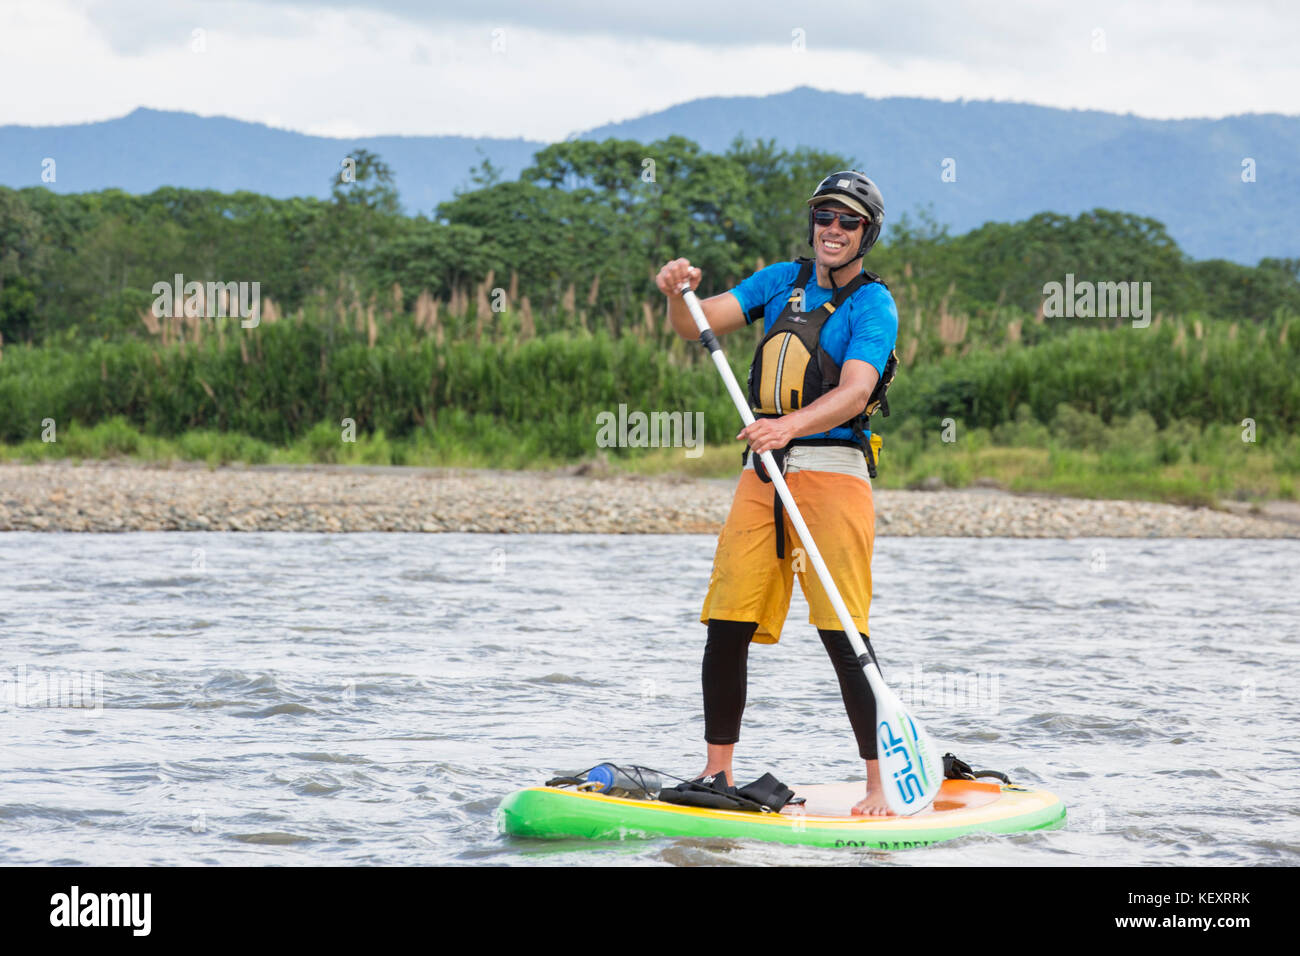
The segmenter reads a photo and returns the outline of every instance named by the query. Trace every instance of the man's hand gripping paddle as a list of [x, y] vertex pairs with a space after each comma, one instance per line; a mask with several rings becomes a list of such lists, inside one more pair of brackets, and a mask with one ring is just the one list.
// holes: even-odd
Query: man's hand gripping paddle
[[[928, 807], [937, 796], [943, 780], [942, 760], [929, 736], [885, 683], [876, 664], [870, 658], [849, 612], [810, 534], [799, 510], [770, 451], [763, 451], [760, 457], [829, 598], [864, 671], [876, 701], [878, 749], [882, 784], [888, 806], [898, 815], [912, 815]], [[700, 342], [708, 350], [745, 425], [752, 425], [756, 421], [693, 291], [684, 283], [680, 291], [700, 333]]]

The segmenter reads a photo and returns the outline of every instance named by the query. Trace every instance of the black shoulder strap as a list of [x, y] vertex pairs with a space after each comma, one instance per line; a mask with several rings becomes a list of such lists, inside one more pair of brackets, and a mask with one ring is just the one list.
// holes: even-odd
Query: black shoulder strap
[[[790, 290], [787, 294], [787, 300], [794, 290], [805, 288], [815, 266], [815, 260], [805, 257], [799, 257], [792, 261], [799, 265], [800, 269]], [[760, 303], [747, 311], [745, 316], [747, 324], [751, 324], [765, 315], [767, 303]]]
[[854, 279], [838, 290], [832, 302], [833, 308], [838, 308], [844, 301], [861, 287], [874, 283], [879, 283], [887, 289], [888, 287], [878, 275], [865, 270], [856, 275]]
[[799, 257], [793, 261], [801, 266], [794, 281], [791, 292], [797, 289], [801, 290], [805, 288], [812, 274], [815, 267], [815, 260], [805, 257]]
[[837, 289], [831, 301], [832, 308], [837, 309], [853, 294], [860, 288], [868, 282], [865, 273], [860, 272], [849, 282]]

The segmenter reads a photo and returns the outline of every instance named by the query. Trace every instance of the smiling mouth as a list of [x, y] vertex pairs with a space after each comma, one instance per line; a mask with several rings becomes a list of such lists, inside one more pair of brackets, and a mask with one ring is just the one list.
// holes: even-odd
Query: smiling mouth
[[832, 253], [837, 253], [844, 250], [848, 247], [848, 243], [843, 241], [834, 240], [823, 237], [821, 241], [823, 248]]

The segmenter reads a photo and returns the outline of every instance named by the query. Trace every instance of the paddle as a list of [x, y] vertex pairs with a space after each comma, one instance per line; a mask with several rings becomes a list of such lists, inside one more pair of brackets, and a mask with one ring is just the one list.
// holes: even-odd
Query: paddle
[[[769, 451], [763, 451], [760, 457], [853, 647], [875, 697], [881, 778], [888, 806], [898, 815], [912, 815], [928, 807], [937, 795], [943, 780], [942, 760], [928, 735], [884, 682], [879, 670], [868, 654], [850, 614], [818, 550], [783, 477]], [[700, 333], [700, 342], [709, 352], [745, 425], [752, 425], [755, 420], [749, 405], [689, 284], [682, 284], [680, 291]]]

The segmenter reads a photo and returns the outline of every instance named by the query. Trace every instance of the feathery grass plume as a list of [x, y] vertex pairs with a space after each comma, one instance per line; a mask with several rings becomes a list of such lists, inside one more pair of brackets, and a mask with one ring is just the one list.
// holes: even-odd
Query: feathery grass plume
[[904, 263], [903, 272], [905, 278], [910, 280], [913, 276], [913, 268], [911, 262], [909, 261]]
[[393, 312], [396, 314], [403, 314], [405, 310], [404, 307], [404, 297], [402, 288], [399, 282], [394, 282], [390, 290]]
[[1035, 323], [1041, 325], [1045, 324], [1045, 300], [1040, 300], [1037, 306], [1034, 318]]
[[903, 360], [905, 365], [911, 365], [914, 360], [920, 344], [918, 338], [910, 337], [904, 351], [904, 356]]
[[414, 310], [414, 324], [417, 328], [427, 332], [433, 328], [437, 320], [437, 303], [427, 288], [421, 291], [416, 300]]
[[426, 333], [436, 328], [438, 324], [438, 311], [441, 304], [439, 300], [434, 299], [431, 293], [426, 289], [421, 291], [415, 302], [413, 320], [416, 327]]
[[1163, 319], [1163, 313], [1157, 312], [1153, 321], [1152, 326], [1154, 328], [1159, 328]]
[[[250, 364], [250, 360], [246, 344], [246, 337], [240, 334], [239, 339], [239, 344], [242, 363], [246, 365]], [[324, 354], [322, 351], [322, 361], [324, 358]]]
[[148, 332], [153, 336], [160, 336], [162, 331], [158, 319], [153, 313], [151, 309], [144, 309], [141, 313], [140, 317]]
[[939, 338], [945, 345], [947, 352], [964, 341], [967, 332], [968, 320], [966, 315], [954, 315], [947, 313], [941, 303], [940, 319], [938, 331]]
[[518, 276], [517, 271], [512, 270], [508, 291], [508, 297], [509, 301], [512, 305], [518, 301]]
[[1014, 320], [1006, 326], [1006, 333], [1008, 341], [1012, 343], [1017, 343], [1021, 341], [1022, 320]]
[[1287, 335], [1290, 323], [1286, 322], [1282, 326], [1279, 338], [1279, 345], [1285, 345], [1287, 341]]
[[281, 318], [281, 313], [272, 299], [269, 296], [262, 299], [261, 305], [260, 318], [262, 322], [269, 323], [273, 323], [277, 321]]
[[914, 310], [914, 330], [918, 333], [921, 331], [923, 322], [922, 312], [919, 307]]
[[1180, 355], [1186, 355], [1186, 330], [1182, 323], [1178, 321], [1177, 326], [1177, 332], [1172, 342], [1172, 346], [1179, 351]]
[[755, 266], [755, 272], [760, 271], [766, 267], [766, 262], [762, 256], [757, 256]]
[[225, 331], [226, 322], [216, 322], [216, 330], [218, 346], [218, 350], [221, 352], [225, 352], [225, 344], [226, 340]]
[[452, 286], [452, 291], [449, 303], [449, 315], [458, 319], [464, 318], [468, 310], [468, 293], [464, 292], [459, 285]]
[[568, 313], [573, 315], [576, 311], [576, 292], [575, 285], [571, 282], [568, 288], [564, 293], [561, 302], [561, 307]]
[[590, 334], [590, 329], [587, 322], [587, 318], [585, 310], [578, 310], [576, 314], [580, 325], [582, 329], [585, 333]]
[[492, 274], [490, 271], [488, 279], [476, 287], [476, 311], [478, 319], [478, 325], [480, 329], [486, 317], [490, 312], [490, 307], [488, 295], [489, 284], [492, 278]]
[[1234, 321], [1229, 327], [1227, 336], [1229, 341], [1235, 341], [1238, 333], [1238, 324]]
[[536, 330], [531, 302], [528, 296], [524, 296], [520, 301], [520, 317], [521, 327], [520, 336], [521, 340], [526, 341], [532, 339], [536, 336]]
[[643, 321], [646, 334], [649, 338], [653, 338], [657, 330], [656, 325], [655, 311], [649, 302], [642, 301]]
[[367, 347], [373, 350], [377, 337], [377, 328], [375, 318], [375, 305], [373, 299], [366, 309], [365, 313], [367, 334]]
[[1193, 321], [1194, 336], [1197, 340], [1201, 340], [1204, 335], [1204, 328], [1199, 318]]
[[587, 299], [587, 303], [588, 307], [594, 307], [598, 299], [600, 280], [599, 274], [593, 277], [592, 284]]

